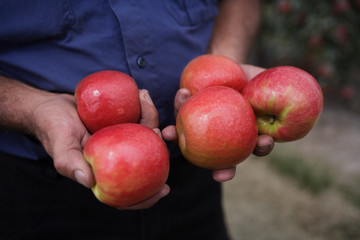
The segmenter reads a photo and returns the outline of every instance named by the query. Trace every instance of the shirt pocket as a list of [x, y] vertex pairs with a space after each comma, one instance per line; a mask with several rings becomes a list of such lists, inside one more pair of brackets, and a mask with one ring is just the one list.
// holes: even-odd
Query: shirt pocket
[[218, 7], [217, 9], [218, 0], [165, 0], [165, 4], [168, 11], [176, 21], [181, 25], [197, 25], [212, 19], [218, 14]]
[[52, 38], [60, 38], [64, 36], [74, 20], [68, 0], [33, 0], [29, 1], [19, 0], [0, 0], [0, 14], [1, 18], [0, 29], [0, 44], [21, 44], [34, 42]]

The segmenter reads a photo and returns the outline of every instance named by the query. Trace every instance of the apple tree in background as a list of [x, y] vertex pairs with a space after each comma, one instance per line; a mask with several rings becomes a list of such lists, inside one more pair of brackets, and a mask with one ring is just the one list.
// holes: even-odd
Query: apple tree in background
[[270, 67], [282, 65], [290, 65], [299, 67], [311, 73], [319, 82], [323, 89], [325, 96], [360, 112], [360, 0], [321, 0], [317, 1], [309, 0], [268, 0], [262, 2], [262, 23], [254, 55], [256, 63], [265, 67]]

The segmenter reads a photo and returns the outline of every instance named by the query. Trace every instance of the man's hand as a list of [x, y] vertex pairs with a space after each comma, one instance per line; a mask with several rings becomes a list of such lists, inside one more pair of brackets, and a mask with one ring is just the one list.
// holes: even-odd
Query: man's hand
[[[61, 175], [73, 179], [88, 188], [95, 186], [95, 179], [91, 167], [84, 159], [82, 153], [83, 148], [90, 135], [77, 114], [76, 105], [74, 96], [66, 94], [51, 94], [38, 103], [32, 112], [32, 132], [40, 140], [48, 154], [52, 157], [56, 169]], [[156, 109], [150, 98], [148, 91], [140, 89], [139, 94], [141, 109], [141, 118], [140, 123], [154, 129], [155, 132], [160, 133], [158, 129], [158, 114]], [[158, 201], [169, 193], [169, 186], [165, 185], [155, 195], [144, 201], [123, 209], [142, 209], [151, 207]]]
[[[78, 116], [75, 99], [74, 95], [64, 94], [57, 94], [38, 89], [18, 81], [0, 75], [0, 127], [11, 129], [33, 135], [37, 137], [44, 147], [47, 153], [52, 157], [55, 168], [62, 175], [74, 180], [88, 188], [95, 186], [95, 179], [91, 167], [83, 157], [83, 148], [90, 136], [90, 134], [87, 130]], [[140, 123], [154, 130], [161, 137], [160, 131], [158, 128], [158, 113], [151, 99], [147, 90], [140, 90], [139, 95], [141, 110], [141, 118]], [[147, 200], [122, 209], [139, 209], [148, 208], [155, 204], [157, 201], [168, 194], [170, 189], [168, 185], [164, 184], [160, 190]]]
[[77, 114], [76, 105], [74, 96], [66, 94], [53, 94], [38, 104], [33, 111], [32, 118], [32, 132], [40, 141], [48, 154], [52, 157], [56, 170], [62, 175], [74, 180], [89, 188], [94, 187], [95, 181], [90, 165], [84, 160], [82, 153], [83, 148], [90, 135]]
[[[264, 156], [269, 154], [272, 150], [274, 146], [274, 140], [270, 136], [264, 135], [260, 135], [258, 139], [256, 147], [253, 153], [258, 156]], [[236, 171], [236, 167], [227, 169], [213, 170], [213, 177], [215, 181], [222, 182], [227, 181], [232, 179], [235, 175]], [[176, 116], [181, 106], [191, 97], [191, 92], [187, 89], [183, 88], [178, 90], [177, 95], [176, 93], [174, 104], [175, 112]], [[251, 65], [242, 65], [244, 71], [245, 71], [248, 81], [250, 80], [259, 73], [266, 69], [259, 67]], [[175, 126], [171, 125], [163, 129], [162, 135], [165, 140], [172, 141], [177, 141], [177, 135]]]

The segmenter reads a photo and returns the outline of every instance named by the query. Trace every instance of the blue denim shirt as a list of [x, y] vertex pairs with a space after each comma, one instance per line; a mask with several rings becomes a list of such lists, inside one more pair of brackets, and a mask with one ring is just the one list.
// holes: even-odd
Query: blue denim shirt
[[[107, 69], [118, 70], [129, 74], [135, 79], [140, 89], [148, 89], [159, 112], [160, 128], [174, 123], [173, 108], [173, 102], [175, 94], [179, 87], [179, 78], [182, 70], [189, 60], [201, 54], [205, 53], [211, 33], [213, 19], [217, 12], [217, 0], [128, 0], [124, 1], [116, 0], [45, 0], [34, 0], [30, 1], [16, 0], [0, 0], [0, 73], [44, 90], [58, 92], [73, 93], [78, 82], [84, 77], [93, 72]], [[0, 130], [0, 151], [19, 156], [34, 159], [46, 157], [46, 153], [38, 142], [33, 138], [7, 130]]]

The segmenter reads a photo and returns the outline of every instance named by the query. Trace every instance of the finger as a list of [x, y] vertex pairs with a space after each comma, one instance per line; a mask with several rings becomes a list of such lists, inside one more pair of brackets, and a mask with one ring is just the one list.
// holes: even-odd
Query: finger
[[253, 154], [260, 157], [261, 156], [265, 156], [269, 154], [273, 149], [275, 144], [273, 138], [267, 135], [262, 135], [258, 136], [257, 144], [255, 149], [253, 152]]
[[170, 190], [170, 188], [169, 186], [165, 184], [156, 194], [149, 198], [141, 202], [128, 207], [118, 208], [120, 210], [134, 210], [147, 209], [151, 207], [156, 204], [159, 200], [169, 194]]
[[144, 89], [140, 90], [139, 91], [139, 95], [141, 110], [141, 115], [140, 124], [144, 125], [152, 129], [158, 127], [159, 123], [158, 116], [158, 112], [150, 96], [148, 91]]
[[171, 141], [177, 141], [177, 136], [176, 127], [174, 125], [170, 125], [166, 127], [162, 130], [162, 135], [164, 140]]
[[154, 128], [153, 130], [162, 140], [163, 138], [161, 132], [159, 128]]
[[176, 95], [175, 97], [174, 106], [175, 112], [175, 116], [176, 116], [182, 105], [191, 97], [191, 91], [185, 88], [182, 88], [178, 90]]
[[60, 174], [64, 176], [72, 179], [86, 187], [89, 188], [93, 187], [95, 185], [95, 181], [92, 170], [90, 166], [83, 157], [81, 150], [77, 149], [71, 149], [64, 154], [58, 153], [62, 154], [59, 156], [54, 156], [54, 164], [56, 169]]
[[218, 182], [224, 182], [230, 180], [235, 177], [236, 171], [236, 167], [232, 167], [232, 168], [217, 170], [213, 170], [212, 175], [214, 180]]
[[83, 155], [82, 150], [88, 139], [89, 139], [90, 135], [84, 128], [82, 133], [78, 137], [74, 137], [70, 132], [65, 131], [63, 136], [56, 139], [53, 144], [51, 153], [53, 159], [54, 165], [59, 174], [74, 180], [79, 183], [88, 188], [95, 186], [95, 181], [93, 173], [91, 167], [84, 158]]
[[81, 140], [80, 145], [81, 143], [80, 147], [81, 145], [81, 149], [83, 149], [86, 143], [90, 137], [92, 135], [87, 131], [85, 131], [85, 133]]
[[252, 65], [247, 64], [243, 64], [241, 65], [246, 75], [248, 81], [249, 81], [255, 77], [256, 75], [265, 70], [265, 68], [260, 67]]

